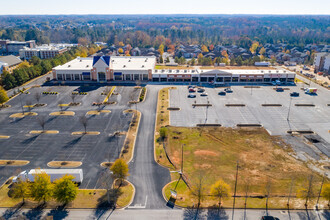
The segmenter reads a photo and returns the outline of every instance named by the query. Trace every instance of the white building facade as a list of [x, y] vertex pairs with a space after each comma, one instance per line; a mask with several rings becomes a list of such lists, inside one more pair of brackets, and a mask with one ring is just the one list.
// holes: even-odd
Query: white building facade
[[227, 84], [232, 83], [236, 84], [243, 83], [269, 83], [277, 81], [285, 82], [294, 82], [295, 77], [295, 73], [285, 70], [277, 70], [273, 69], [257, 70], [230, 69], [226, 70], [216, 69], [211, 70], [203, 69], [182, 69], [178, 70], [170, 69], [165, 69], [159, 70], [155, 69], [156, 61], [156, 57], [148, 57], [106, 56], [95, 56], [92, 58], [77, 58], [63, 65], [55, 67], [53, 70], [53, 79], [60, 81], [95, 81], [99, 82], [116, 81], [137, 81], [170, 82], [195, 82], [221, 84]]

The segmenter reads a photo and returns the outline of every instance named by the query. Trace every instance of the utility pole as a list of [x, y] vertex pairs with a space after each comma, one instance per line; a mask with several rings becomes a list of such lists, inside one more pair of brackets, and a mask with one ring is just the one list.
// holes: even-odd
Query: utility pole
[[316, 204], [316, 210], [318, 210], [318, 205], [320, 196], [324, 182], [325, 178], [325, 175], [323, 175], [323, 177], [320, 189], [318, 196], [318, 198]]
[[291, 182], [289, 194], [287, 204], [288, 210], [289, 208], [289, 204], [292, 191], [293, 184], [293, 180], [292, 178]]
[[22, 112], [23, 116], [24, 114], [24, 108], [22, 102], [22, 96], [21, 98], [22, 92], [20, 92], [19, 97], [20, 97], [20, 101]]
[[236, 195], [237, 183], [238, 173], [239, 163], [237, 160], [236, 175], [235, 181], [234, 196], [233, 204], [232, 215], [232, 220], [234, 220], [234, 216], [235, 202]]

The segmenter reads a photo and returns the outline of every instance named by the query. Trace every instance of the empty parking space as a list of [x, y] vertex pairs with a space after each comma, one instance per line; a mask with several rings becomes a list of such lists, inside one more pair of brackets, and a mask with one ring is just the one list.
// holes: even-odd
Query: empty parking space
[[[171, 125], [176, 126], [194, 126], [201, 123], [214, 123], [229, 127], [234, 127], [238, 124], [260, 124], [268, 130], [273, 135], [283, 135], [289, 130], [312, 130], [316, 132], [323, 138], [330, 143], [330, 136], [328, 132], [330, 125], [330, 119], [329, 108], [326, 104], [330, 101], [329, 91], [322, 89], [318, 91], [318, 95], [312, 96], [304, 93], [301, 89], [303, 85], [284, 87], [284, 92], [278, 92], [271, 86], [262, 86], [259, 88], [245, 88], [242, 86], [236, 86], [230, 87], [234, 92], [221, 95], [217, 94], [225, 88], [204, 88], [208, 96], [201, 97], [199, 92], [192, 93], [196, 94], [196, 98], [188, 98], [188, 91], [187, 86], [178, 86], [176, 90], [171, 90], [170, 99], [170, 106], [182, 108], [180, 111], [172, 111], [170, 117]], [[193, 107], [192, 103], [209, 103], [213, 105], [210, 107]], [[290, 96], [290, 92], [299, 92], [299, 97], [293, 97]], [[315, 105], [314, 107], [306, 106], [296, 106], [296, 104], [306, 104], [306, 103]], [[274, 106], [261, 106], [265, 104], [278, 104]], [[241, 106], [234, 106], [238, 104]]]
[[[114, 136], [115, 131], [127, 131], [133, 115], [122, 112], [129, 108], [128, 101], [132, 98], [137, 99], [140, 90], [132, 87], [117, 87], [115, 92], [119, 93], [110, 98], [118, 103], [102, 107], [111, 111], [110, 113], [102, 113], [99, 115], [85, 115], [88, 111], [98, 109], [91, 104], [98, 100], [103, 101], [106, 96], [101, 94], [105, 89], [105, 87], [53, 86], [55, 87], [41, 87], [29, 89], [30, 94], [22, 94], [10, 101], [11, 108], [3, 109], [0, 112], [0, 134], [12, 136], [8, 139], [0, 139], [0, 159], [15, 160], [27, 160], [31, 161], [28, 165], [21, 167], [0, 167], [0, 176], [4, 177], [0, 182], [1, 185], [5, 179], [21, 170], [37, 168], [47, 168], [47, 163], [54, 160], [57, 161], [69, 160], [74, 161], [82, 161], [82, 168], [84, 172], [84, 181], [81, 186], [83, 188], [95, 188], [100, 187], [98, 180], [104, 168], [100, 168], [100, 163], [106, 161], [114, 161], [119, 155], [122, 146], [125, 139], [125, 135]], [[48, 104], [44, 107], [33, 108], [32, 111], [38, 113], [38, 116], [27, 116], [21, 119], [15, 118], [9, 118], [10, 114], [21, 112], [21, 101], [25, 105], [26, 100], [30, 99], [33, 104], [37, 102], [34, 97], [34, 93], [41, 93], [44, 91], [53, 91], [59, 93], [56, 95], [41, 95], [39, 102]], [[77, 95], [74, 101], [82, 103], [81, 105], [72, 107], [67, 107], [67, 110], [76, 112], [74, 116], [50, 116], [49, 113], [59, 111], [58, 102], [67, 103], [72, 102], [71, 94], [76, 91], [87, 92], [87, 95]], [[84, 127], [79, 120], [80, 116], [85, 116], [88, 118], [87, 131], [99, 131], [100, 135], [72, 135], [71, 133], [77, 131], [83, 131]], [[45, 130], [58, 130], [59, 134], [28, 134], [32, 130], [43, 130], [38, 120], [42, 114], [46, 119]]]

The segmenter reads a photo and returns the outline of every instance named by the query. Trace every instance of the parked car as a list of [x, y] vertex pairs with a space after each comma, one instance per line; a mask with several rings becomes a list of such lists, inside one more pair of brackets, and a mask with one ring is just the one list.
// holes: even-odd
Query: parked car
[[226, 95], [226, 92], [225, 91], [221, 91], [217, 94], [219, 95], [223, 95], [222, 96]]
[[227, 93], [232, 93], [234, 91], [230, 88], [226, 88], [223, 90]]
[[263, 220], [281, 220], [279, 218], [271, 216], [264, 216], [260, 219]]
[[290, 96], [294, 97], [298, 97], [299, 95], [299, 93], [297, 92], [293, 92], [289, 94], [291, 95]]
[[189, 91], [190, 93], [195, 92], [196, 92], [196, 89], [192, 88], [190, 88]]
[[191, 98], [196, 98], [196, 95], [194, 94], [190, 94], [186, 97]]
[[204, 92], [199, 95], [201, 96], [208, 96], [208, 94]]
[[199, 88], [198, 87], [197, 92], [205, 92], [205, 89], [203, 88]]
[[189, 84], [188, 89], [192, 88], [195, 88], [195, 86], [191, 85], [190, 86]]

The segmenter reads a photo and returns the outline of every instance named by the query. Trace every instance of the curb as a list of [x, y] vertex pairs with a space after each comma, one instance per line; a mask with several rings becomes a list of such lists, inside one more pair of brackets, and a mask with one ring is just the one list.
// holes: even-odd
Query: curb
[[127, 205], [123, 207], [118, 208], [118, 210], [123, 210], [130, 206], [134, 200], [135, 196], [136, 189], [134, 185], [134, 183], [133, 185], [130, 181], [126, 180], [124, 181], [126, 181], [133, 186], [133, 194], [131, 199], [128, 204], [129, 205]]

